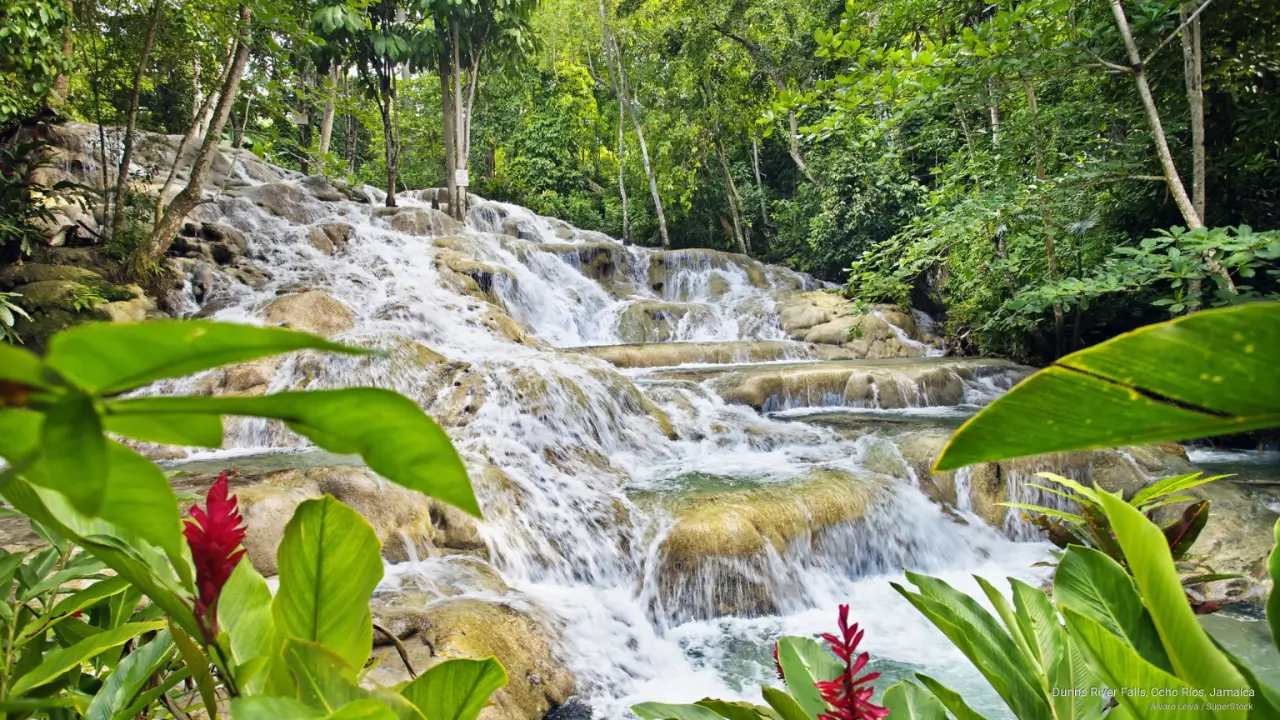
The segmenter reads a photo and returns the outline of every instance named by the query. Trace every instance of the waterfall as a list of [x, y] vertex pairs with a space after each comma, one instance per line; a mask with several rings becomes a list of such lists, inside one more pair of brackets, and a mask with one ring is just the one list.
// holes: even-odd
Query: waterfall
[[[184, 286], [173, 304], [212, 319], [253, 324], [318, 319], [280, 306], [281, 297], [317, 300], [338, 341], [386, 350], [379, 358], [304, 354], [158, 385], [144, 392], [256, 392], [369, 385], [391, 388], [415, 400], [449, 432], [468, 466], [485, 516], [479, 532], [511, 595], [557, 629], [580, 692], [602, 718], [626, 717], [626, 705], [643, 700], [691, 701], [707, 696], [758, 700], [758, 686], [772, 681], [771, 641], [782, 633], [809, 634], [831, 628], [837, 604], [852, 602], [879, 668], [925, 667], [945, 682], [978, 689], [977, 675], [931, 626], [887, 586], [904, 568], [935, 573], [972, 591], [971, 573], [1039, 581], [1045, 572], [1030, 565], [1047, 555], [1044, 543], [1016, 542], [969, 515], [956, 520], [927, 498], [915, 467], [898, 452], [893, 462], [872, 463], [868, 439], [883, 433], [876, 424], [854, 432], [769, 412], [860, 408], [866, 410], [977, 407], [1007, 389], [1020, 375], [997, 363], [818, 361], [815, 348], [794, 342], [783, 329], [780, 306], [789, 295], [820, 287], [814, 278], [739, 255], [696, 249], [667, 252], [632, 246], [508, 204], [475, 199], [462, 226], [432, 208], [433, 192], [401, 193], [397, 210], [374, 207], [381, 194], [368, 187], [354, 194], [372, 202], [323, 202], [293, 191], [299, 183], [247, 184], [198, 210], [197, 219], [227, 224], [247, 235], [253, 271], [222, 269], [202, 303]], [[593, 354], [628, 343], [695, 343], [705, 359], [722, 342], [725, 362], [704, 359], [694, 366], [621, 369]], [[229, 424], [225, 449], [194, 456], [204, 460], [306, 446], [278, 423], [244, 419]], [[472, 571], [452, 558], [426, 557], [389, 568], [385, 586], [431, 585]], [[676, 542], [719, 534], [744, 544], [736, 556], [713, 542], [703, 555], [680, 556]], [[314, 243], [316, 231], [340, 225], [351, 228], [342, 247], [330, 254]], [[976, 708], [999, 716], [999, 704], [978, 692]], [[897, 328], [904, 345], [941, 354]], [[742, 394], [752, 382], [766, 388], [758, 404]], [[718, 513], [732, 504], [744, 515], [731, 522]], [[754, 348], [768, 349], [768, 361], [752, 361]], [[957, 507], [971, 509], [967, 488]], [[784, 370], [791, 381], [769, 380]], [[477, 598], [495, 592], [477, 585]]]

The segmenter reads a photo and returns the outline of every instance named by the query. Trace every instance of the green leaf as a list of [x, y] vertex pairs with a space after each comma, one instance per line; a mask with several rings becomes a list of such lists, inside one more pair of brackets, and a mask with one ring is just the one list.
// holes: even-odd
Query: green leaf
[[107, 448], [100, 421], [91, 397], [75, 392], [66, 396], [46, 412], [41, 431], [41, 458], [37, 463], [41, 472], [30, 474], [32, 481], [63, 494], [81, 512], [94, 517], [102, 505], [107, 474]]
[[0, 342], [0, 381], [8, 381], [32, 388], [51, 390], [61, 384], [60, 378], [46, 367], [39, 357], [30, 351]]
[[205, 653], [196, 643], [190, 635], [174, 625], [170, 625], [172, 637], [182, 657], [188, 671], [194, 680], [202, 700], [211, 717], [216, 717], [217, 700], [216, 689], [217, 685], [211, 673], [209, 660]]
[[295, 698], [279, 697], [254, 696], [237, 698], [231, 701], [230, 709], [232, 720], [321, 720], [327, 716], [325, 712], [310, 707]]
[[694, 704], [712, 710], [727, 720], [781, 720], [777, 714], [772, 709], [745, 702], [732, 702], [709, 698], [705, 698]]
[[883, 705], [890, 710], [890, 716], [896, 720], [947, 720], [946, 710], [941, 702], [927, 690], [909, 681], [902, 681], [889, 688], [883, 695]]
[[46, 363], [84, 391], [98, 395], [110, 395], [143, 386], [160, 379], [179, 377], [228, 364], [243, 362], [261, 357], [307, 349], [362, 355], [367, 351], [334, 343], [315, 336], [290, 330], [197, 320], [160, 320], [142, 323], [87, 323], [56, 334], [50, 340]]
[[[272, 596], [266, 581], [246, 559], [238, 563], [224, 587], [217, 606], [219, 626], [229, 639], [231, 661], [239, 668], [258, 658], [266, 658], [271, 654], [275, 633], [275, 625], [272, 613]], [[241, 691], [256, 691], [261, 680], [251, 683]]]
[[[1159, 528], [1129, 504], [1104, 493], [1101, 500], [1145, 604], [1164, 646], [1177, 677], [1195, 687], [1208, 691], [1224, 688], [1244, 688], [1247, 684], [1227, 658], [1218, 652], [1188, 603], [1164, 537]], [[1224, 717], [1244, 717], [1244, 713], [1218, 713]]]
[[279, 419], [323, 448], [338, 453], [359, 453], [371, 469], [394, 482], [451, 504], [478, 517], [480, 512], [464, 467], [447, 435], [410, 400], [392, 391], [369, 388], [281, 393], [259, 397], [155, 397], [113, 401], [106, 404], [107, 415], [198, 413], [254, 416]]
[[288, 638], [283, 645], [282, 656], [285, 665], [293, 676], [298, 698], [308, 705], [331, 713], [330, 717], [341, 717], [337, 712], [352, 702], [377, 698], [382, 706], [392, 711], [396, 720], [424, 720], [424, 715], [403, 697], [388, 692], [367, 690], [356, 685], [354, 669], [329, 649], [312, 642], [295, 638]]
[[816, 682], [831, 681], [845, 670], [840, 662], [811, 638], [788, 636], [780, 639], [777, 644], [779, 664], [783, 671], [788, 691], [809, 716], [815, 718], [829, 707], [815, 686]]
[[1163, 533], [1171, 553], [1175, 561], [1183, 558], [1193, 545], [1209, 519], [1209, 501], [1200, 501], [1187, 507], [1179, 519], [1163, 529]]
[[972, 709], [960, 694], [943, 685], [935, 679], [920, 673], [916, 673], [916, 677], [945, 707], [957, 720], [986, 720], [986, 718]]
[[1167, 672], [1173, 671], [1155, 626], [1144, 605], [1133, 580], [1118, 563], [1099, 551], [1079, 546], [1070, 546], [1059, 562], [1054, 578], [1054, 598], [1059, 605], [1083, 615], [1100, 624], [1111, 633], [1121, 638], [1147, 661]]
[[37, 667], [18, 678], [11, 688], [10, 693], [15, 696], [21, 695], [55, 680], [63, 674], [102, 652], [120, 645], [143, 633], [159, 630], [164, 627], [164, 621], [141, 623], [129, 623], [90, 636], [69, 647], [47, 653]]
[[1274, 644], [1280, 649], [1280, 588], [1280, 547], [1280, 521], [1278, 519], [1273, 531], [1276, 544], [1269, 555], [1268, 566], [1269, 575], [1273, 583], [1273, 587], [1268, 596], [1266, 604], [1266, 613]]
[[632, 712], [642, 720], [723, 720], [723, 716], [712, 710], [696, 704], [672, 704], [653, 702], [648, 702], [631, 706]]
[[1188, 474], [1170, 477], [1150, 485], [1136, 493], [1129, 503], [1145, 511], [1147, 503], [1158, 498], [1174, 493], [1179, 492], [1222, 479], [1229, 476], [1221, 475], [1206, 477], [1202, 477], [1202, 472]]
[[1257, 392], [1257, 388], [1280, 387], [1280, 365], [1272, 361], [1280, 354], [1280, 304], [1267, 302], [1206, 311], [1140, 329], [1070, 355], [1030, 377], [974, 416], [954, 435], [937, 462], [935, 470], [953, 470], [972, 463], [1045, 453], [1170, 441], [1241, 432], [1280, 425], [1280, 403], [1273, 393]]
[[126, 707], [152, 677], [168, 662], [174, 647], [168, 632], [162, 631], [150, 641], [128, 654], [110, 674], [105, 683], [92, 700], [85, 715], [85, 720], [110, 720]]
[[283, 635], [319, 643], [335, 653], [352, 667], [361, 667], [368, 658], [372, 645], [372, 619], [368, 604], [373, 590], [383, 573], [379, 542], [372, 528], [360, 515], [330, 496], [301, 503], [287, 525], [278, 553], [280, 586], [274, 601], [273, 611], [276, 627]]
[[326, 720], [398, 720], [398, 716], [395, 711], [385, 705], [382, 701], [370, 698], [351, 702], [328, 715]]
[[[1114, 689], [1117, 701], [1135, 718], [1157, 720], [1161, 718], [1177, 717], [1181, 720], [1193, 720], [1216, 717], [1209, 711], [1182, 709], [1183, 702], [1191, 698], [1192, 687], [1144, 660], [1127, 644], [1094, 621], [1069, 609], [1065, 609], [1064, 614], [1071, 636], [1081, 643], [1093, 661], [1093, 666], [1110, 688]], [[1171, 702], [1175, 710], [1158, 707]], [[1193, 700], [1191, 704], [1200, 705], [1199, 701]]]
[[430, 720], [475, 720], [483, 709], [492, 694], [506, 685], [508, 680], [506, 672], [502, 665], [493, 657], [482, 660], [460, 659], [447, 660], [432, 667], [404, 688], [400, 693]]
[[816, 720], [816, 716], [810, 716], [791, 695], [777, 688], [767, 686], [762, 688], [762, 696], [766, 702], [779, 716], [783, 720]]
[[223, 427], [220, 417], [216, 415], [190, 414], [157, 415], [114, 415], [104, 418], [104, 426], [106, 430], [125, 436], [150, 442], [173, 445], [219, 448], [223, 441]]

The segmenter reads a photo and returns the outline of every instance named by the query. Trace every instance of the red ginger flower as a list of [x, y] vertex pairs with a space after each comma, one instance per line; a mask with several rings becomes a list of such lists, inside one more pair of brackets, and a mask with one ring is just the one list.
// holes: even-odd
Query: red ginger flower
[[818, 720], [881, 720], [889, 715], [889, 709], [871, 704], [870, 699], [875, 690], [869, 683], [880, 677], [879, 671], [857, 677], [869, 661], [869, 653], [856, 654], [864, 633], [855, 622], [852, 626], [848, 624], [849, 605], [840, 605], [839, 610], [839, 624], [841, 635], [823, 634], [823, 639], [827, 640], [836, 656], [845, 663], [845, 671], [833, 681], [814, 683], [829, 707], [828, 711], [818, 716]]
[[196, 568], [198, 596], [195, 600], [194, 607], [198, 621], [210, 640], [217, 635], [216, 605], [223, 588], [245, 552], [240, 546], [245, 536], [245, 527], [235, 498], [228, 495], [227, 476], [224, 471], [209, 491], [204, 509], [195, 504], [190, 510], [191, 520], [185, 521], [184, 534], [189, 543]]

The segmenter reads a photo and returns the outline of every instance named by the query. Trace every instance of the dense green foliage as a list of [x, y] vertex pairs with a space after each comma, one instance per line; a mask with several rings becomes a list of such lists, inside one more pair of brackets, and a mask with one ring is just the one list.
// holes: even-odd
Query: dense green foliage
[[[155, 382], [237, 362], [304, 349], [361, 354], [365, 352], [287, 330], [193, 321], [158, 322], [136, 325], [88, 324], [57, 334], [44, 357], [0, 344], [0, 497], [28, 519], [49, 548], [0, 556], [0, 709], [9, 717], [187, 717], [176, 703], [215, 716], [218, 700], [229, 700], [231, 716], [239, 720], [275, 718], [476, 718], [490, 695], [507, 683], [506, 673], [495, 659], [444, 661], [402, 687], [371, 690], [358, 684], [358, 674], [371, 654], [373, 626], [368, 602], [383, 572], [380, 543], [366, 519], [329, 495], [301, 503], [285, 529], [278, 553], [279, 587], [274, 594], [238, 548], [245, 535], [234, 499], [228, 503], [225, 474], [210, 492], [205, 506], [183, 530], [176, 496], [162, 470], [105, 433], [155, 442], [217, 447], [222, 443], [222, 414], [275, 418], [329, 451], [361, 454], [382, 476], [480, 515], [466, 472], [447, 436], [409, 400], [389, 391], [369, 388], [277, 394], [258, 398], [175, 397], [112, 399], [117, 394]], [[176, 686], [190, 677], [196, 690]]]
[[[450, 3], [419, 0], [296, 3], [70, 2], [31, 0], [7, 4], [0, 48], [0, 123], [48, 104], [80, 119], [124, 125], [137, 87], [137, 128], [180, 134], [209, 114], [232, 50], [237, 6], [248, 9], [253, 29], [249, 59], [224, 131], [226, 139], [281, 165], [396, 188], [440, 187], [465, 170], [471, 191], [642, 243], [738, 249], [820, 275], [868, 302], [910, 302], [942, 317], [953, 348], [1043, 361], [1170, 314], [1276, 295], [1280, 169], [1276, 1], [1140, 0], [1120, 7], [1123, 26], [1109, 2], [834, 2], [636, 0]], [[153, 50], [143, 44], [152, 17], [157, 18]]]

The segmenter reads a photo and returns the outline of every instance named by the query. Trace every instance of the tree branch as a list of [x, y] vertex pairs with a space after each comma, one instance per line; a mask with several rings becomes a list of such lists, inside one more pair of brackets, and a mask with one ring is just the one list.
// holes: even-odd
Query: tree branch
[[1198, 17], [1210, 4], [1213, 0], [1205, 0], [1205, 2], [1185, 19], [1179, 26], [1163, 40], [1144, 58], [1142, 62], [1144, 66], [1149, 65], [1155, 55], [1169, 43], [1173, 38], [1178, 36], [1182, 31], [1198, 18]]

